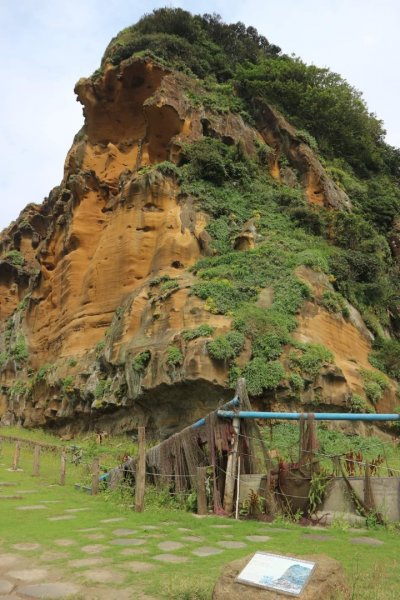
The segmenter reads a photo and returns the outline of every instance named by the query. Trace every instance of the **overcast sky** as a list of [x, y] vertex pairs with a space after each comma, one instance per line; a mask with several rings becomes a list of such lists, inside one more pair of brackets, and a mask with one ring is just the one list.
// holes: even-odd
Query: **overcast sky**
[[2, 57], [0, 107], [0, 230], [16, 218], [24, 206], [31, 202], [39, 203], [62, 178], [64, 160], [74, 135], [83, 123], [81, 106], [75, 101], [73, 86], [80, 77], [90, 75], [99, 65], [102, 54], [110, 39], [121, 29], [135, 22], [145, 13], [162, 6], [179, 6], [196, 13], [219, 12], [226, 22], [242, 21], [255, 27], [272, 42], [280, 46], [285, 53], [294, 53], [309, 63], [328, 67], [344, 76], [350, 83], [363, 92], [369, 108], [383, 120], [388, 133], [387, 142], [400, 147], [400, 110], [399, 106], [400, 70], [397, 65], [400, 0], [247, 0], [181, 1], [171, 2], [148, 0], [0, 0], [0, 53]]

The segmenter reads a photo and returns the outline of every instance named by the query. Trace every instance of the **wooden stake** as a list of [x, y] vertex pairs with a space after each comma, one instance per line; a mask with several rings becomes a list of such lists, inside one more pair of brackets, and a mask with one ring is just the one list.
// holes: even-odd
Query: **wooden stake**
[[62, 451], [60, 465], [60, 485], [63, 486], [65, 485], [66, 471], [66, 456], [65, 451]]
[[34, 458], [33, 465], [32, 476], [36, 477], [40, 475], [40, 456], [41, 450], [40, 446], [36, 445], [35, 444], [34, 451]]
[[226, 473], [224, 496], [224, 509], [229, 515], [233, 512], [235, 484], [237, 469], [238, 446], [240, 426], [240, 419], [236, 416], [233, 420], [234, 435], [232, 441], [232, 448], [228, 457]]
[[145, 430], [145, 427], [138, 427], [138, 458], [136, 466], [136, 479], [135, 502], [135, 510], [138, 512], [143, 512], [144, 508], [144, 504], [146, 460]]
[[241, 458], [239, 454], [238, 458], [238, 462], [237, 479], [237, 485], [236, 504], [236, 512], [235, 517], [237, 521], [239, 517], [239, 507], [240, 487], [240, 471], [241, 467], [240, 462], [241, 464]]
[[207, 467], [197, 467], [197, 515], [207, 515], [208, 513], [207, 503], [206, 486], [206, 477]]
[[98, 457], [93, 459], [92, 468], [92, 495], [97, 495], [99, 490], [99, 478], [100, 470], [99, 459]]
[[12, 470], [16, 471], [19, 467], [20, 453], [20, 442], [16, 442], [14, 454], [13, 459]]

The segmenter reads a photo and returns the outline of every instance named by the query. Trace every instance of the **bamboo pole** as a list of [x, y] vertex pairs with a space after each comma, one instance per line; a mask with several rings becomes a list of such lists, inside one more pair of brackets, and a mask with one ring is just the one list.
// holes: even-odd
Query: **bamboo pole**
[[235, 517], [237, 521], [239, 518], [239, 508], [240, 488], [240, 476], [241, 462], [241, 458], [239, 454], [238, 458], [238, 462], [237, 479], [237, 485], [236, 504], [236, 512]]
[[146, 460], [145, 428], [146, 427], [138, 427], [138, 458], [136, 466], [136, 478], [135, 501], [135, 510], [138, 512], [143, 512], [144, 508], [144, 504]]

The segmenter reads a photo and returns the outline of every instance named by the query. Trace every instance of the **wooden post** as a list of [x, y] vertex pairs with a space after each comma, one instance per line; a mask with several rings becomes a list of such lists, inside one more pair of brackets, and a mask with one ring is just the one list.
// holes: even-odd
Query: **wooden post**
[[98, 457], [93, 459], [92, 468], [92, 485], [91, 490], [92, 488], [92, 495], [97, 495], [99, 490], [99, 476], [100, 472], [99, 459]]
[[143, 512], [144, 508], [144, 503], [146, 460], [145, 431], [145, 427], [138, 427], [138, 458], [136, 466], [136, 479], [135, 502], [135, 510], [138, 512]]
[[33, 467], [32, 476], [36, 477], [40, 475], [40, 455], [41, 449], [39, 445], [35, 445], [34, 450], [34, 456]]
[[206, 488], [205, 481], [206, 483], [206, 477], [207, 467], [197, 467], [197, 515], [207, 515], [208, 513], [207, 501]]
[[66, 469], [66, 455], [64, 449], [61, 454], [60, 469], [60, 485], [63, 486], [65, 485]]
[[227, 464], [224, 495], [224, 510], [229, 514], [231, 514], [233, 510], [234, 500], [234, 493], [237, 470], [238, 447], [240, 427], [240, 419], [237, 417], [233, 417], [233, 424], [234, 432], [232, 440], [232, 448], [229, 454]]
[[19, 467], [20, 453], [20, 442], [17, 441], [15, 447], [15, 449], [13, 459], [12, 470], [16, 471]]
[[235, 517], [237, 521], [239, 518], [239, 509], [240, 489], [240, 479], [241, 463], [240, 456], [239, 454], [238, 458], [237, 483], [236, 505], [236, 510]]

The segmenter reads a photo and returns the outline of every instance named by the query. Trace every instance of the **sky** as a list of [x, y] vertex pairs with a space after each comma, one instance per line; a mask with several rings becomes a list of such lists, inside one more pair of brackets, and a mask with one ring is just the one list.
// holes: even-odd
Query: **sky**
[[29, 202], [40, 203], [62, 179], [64, 161], [75, 134], [83, 125], [82, 108], [75, 100], [74, 85], [81, 76], [88, 76], [99, 66], [102, 55], [110, 39], [122, 29], [136, 22], [142, 15], [162, 6], [178, 6], [195, 13], [219, 13], [225, 22], [243, 21], [247, 25], [252, 25], [287, 54], [296, 54], [306, 62], [329, 68], [345, 77], [353, 86], [362, 91], [370, 111], [384, 121], [388, 143], [400, 147], [400, 111], [399, 107], [400, 73], [397, 62], [398, 50], [398, 24], [400, 20], [400, 0], [252, 0], [172, 1], [144, 0], [40, 0], [0, 0], [0, 53], [2, 57], [0, 107], [0, 231], [10, 223]]

